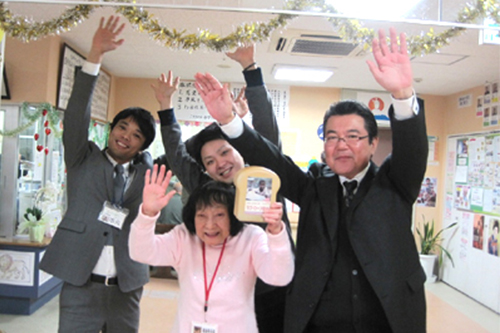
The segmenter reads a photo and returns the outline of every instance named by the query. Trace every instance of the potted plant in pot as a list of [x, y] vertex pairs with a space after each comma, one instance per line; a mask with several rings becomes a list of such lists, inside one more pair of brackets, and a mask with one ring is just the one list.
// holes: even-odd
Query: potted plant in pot
[[439, 259], [438, 264], [439, 268], [441, 266], [443, 259], [443, 253], [450, 261], [454, 267], [454, 263], [451, 254], [441, 244], [443, 231], [450, 229], [457, 225], [456, 221], [445, 228], [438, 231], [435, 230], [435, 224], [433, 219], [431, 222], [425, 220], [425, 216], [423, 216], [423, 230], [418, 229], [416, 230], [420, 240], [420, 259], [422, 267], [423, 267], [427, 277], [427, 282], [431, 282], [437, 278], [433, 274], [435, 262], [437, 258]]
[[18, 233], [22, 233], [28, 230], [30, 241], [39, 243], [43, 242], [44, 237], [46, 228], [46, 220], [41, 209], [40, 209], [35, 206], [27, 208], [25, 215], [23, 215], [24, 219], [19, 225]]

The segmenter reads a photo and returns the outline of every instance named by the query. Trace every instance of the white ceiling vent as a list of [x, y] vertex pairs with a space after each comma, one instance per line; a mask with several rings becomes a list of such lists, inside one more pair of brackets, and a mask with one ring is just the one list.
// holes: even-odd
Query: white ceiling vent
[[287, 53], [292, 55], [311, 56], [315, 56], [350, 57], [355, 57], [365, 55], [361, 46], [343, 41], [338, 35], [328, 34], [326, 32], [304, 31], [289, 29], [280, 34], [278, 33], [273, 34], [270, 45], [270, 52], [279, 53]]

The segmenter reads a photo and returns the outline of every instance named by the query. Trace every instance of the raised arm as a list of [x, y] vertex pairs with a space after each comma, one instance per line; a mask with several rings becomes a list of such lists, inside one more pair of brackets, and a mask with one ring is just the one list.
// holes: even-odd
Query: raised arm
[[264, 83], [261, 68], [258, 67], [255, 55], [256, 47], [254, 43], [242, 46], [238, 48], [233, 52], [226, 53], [227, 56], [240, 64], [242, 68], [246, 84], [245, 93], [246, 101], [252, 117], [252, 124], [255, 130], [277, 146], [281, 148], [280, 132], [274, 112], [271, 97]]
[[368, 60], [367, 63], [372, 74], [376, 81], [396, 99], [406, 99], [411, 97], [413, 93], [413, 88], [412, 84], [413, 76], [404, 33], [400, 33], [399, 44], [397, 33], [394, 28], [390, 28], [390, 48], [387, 44], [386, 36], [384, 30], [379, 30], [379, 38], [373, 40], [372, 44], [373, 54], [375, 62]]
[[209, 73], [203, 74], [198, 72], [195, 76], [195, 86], [210, 114], [216, 121], [223, 125], [229, 123], [234, 119], [235, 115], [233, 112], [233, 102], [227, 84], [222, 85], [216, 78]]
[[255, 59], [255, 53], [256, 47], [254, 43], [251, 43], [237, 48], [234, 52], [226, 52], [226, 56], [235, 61], [239, 63], [242, 67], [243, 71], [252, 70], [258, 68]]
[[99, 26], [94, 35], [92, 42], [92, 46], [86, 61], [97, 64], [99, 64], [102, 62], [103, 57], [106, 52], [112, 51], [116, 49], [123, 44], [124, 40], [122, 39], [117, 40], [117, 37], [120, 35], [124, 28], [124, 24], [118, 25], [119, 21], [119, 17], [110, 16], [104, 24], [104, 18], [101, 18]]
[[390, 46], [383, 30], [379, 30], [379, 39], [373, 39], [373, 55], [376, 62], [368, 61], [369, 68], [377, 82], [397, 100], [403, 100], [405, 106], [397, 105], [394, 101], [389, 113], [391, 120], [391, 127], [393, 135], [392, 148], [390, 163], [390, 176], [392, 181], [407, 198], [412, 203], [418, 195], [427, 164], [428, 144], [427, 139], [423, 101], [406, 103], [414, 93], [412, 84], [413, 78], [412, 70], [406, 44], [406, 39], [403, 33], [398, 37], [396, 29], [390, 28]]
[[153, 170], [147, 170], [145, 176], [143, 194], [143, 201], [139, 212], [131, 226], [129, 238], [129, 253], [132, 259], [139, 262], [151, 265], [160, 266], [169, 266], [175, 264], [175, 253], [178, 248], [177, 244], [178, 238], [173, 232], [161, 235], [155, 235], [154, 231], [156, 223], [156, 219], [161, 209], [167, 205], [169, 201], [175, 193], [175, 191], [166, 192], [171, 176], [171, 171], [166, 172], [165, 166], [158, 167], [158, 165], [154, 165]]
[[281, 203], [276, 202], [272, 204], [270, 208], [265, 210], [263, 214], [264, 221], [268, 223], [266, 230], [267, 232], [267, 237], [261, 237], [259, 246], [253, 247], [254, 264], [257, 274], [264, 282], [273, 285], [286, 285], [291, 281], [294, 270], [294, 266], [292, 250], [282, 220], [283, 211]]
[[268, 223], [266, 230], [272, 234], [276, 234], [280, 233], [283, 229], [283, 224], [282, 220], [283, 214], [283, 205], [279, 202], [275, 202], [269, 207], [271, 208], [264, 209], [262, 216], [263, 216], [264, 222]]
[[162, 73], [155, 85], [151, 85], [161, 110], [158, 113], [161, 125], [161, 133], [165, 154], [156, 160], [159, 163], [166, 160], [170, 168], [184, 186], [187, 192], [191, 192], [208, 177], [197, 163], [189, 154], [182, 139], [181, 129], [176, 119], [173, 108], [173, 96], [178, 88], [180, 78], [173, 78], [173, 74], [170, 70], [168, 76]]
[[175, 189], [167, 193], [168, 185], [172, 176], [171, 171], [166, 172], [166, 168], [163, 164], [159, 169], [157, 164], [155, 164], [152, 171], [148, 169], [146, 172], [145, 177], [143, 193], [143, 197], [142, 212], [144, 215], [152, 217], [157, 215], [168, 203], [175, 193]]
[[155, 93], [155, 97], [159, 104], [161, 110], [169, 109], [173, 108], [173, 103], [172, 99], [175, 92], [178, 90], [180, 79], [178, 76], [174, 80], [172, 71], [168, 71], [168, 76], [162, 73], [158, 79], [156, 85], [151, 83], [151, 87]]
[[[88, 131], [91, 114], [91, 108], [92, 94], [97, 80], [97, 76], [88, 74], [78, 69], [72, 91], [66, 108], [64, 120], [63, 143], [65, 148], [65, 152], [64, 156], [66, 165], [70, 167], [82, 161], [89, 148], [88, 139]], [[100, 24], [95, 33], [93, 38], [91, 50], [87, 59], [87, 63], [98, 65], [102, 62], [104, 54], [117, 48], [123, 44], [123, 39], [116, 40], [124, 28], [124, 24], [118, 25], [119, 21], [119, 17], [110, 16], [106, 22], [104, 18], [101, 18]]]

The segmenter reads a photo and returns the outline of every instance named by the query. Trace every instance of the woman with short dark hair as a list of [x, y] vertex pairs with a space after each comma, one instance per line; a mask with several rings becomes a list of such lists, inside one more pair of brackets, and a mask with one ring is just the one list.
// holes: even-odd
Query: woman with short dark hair
[[165, 173], [165, 165], [159, 169], [156, 164], [151, 172], [146, 173], [143, 195], [143, 202], [138, 215], [131, 228], [129, 243], [130, 256], [134, 260], [154, 266], [173, 266], [179, 275], [180, 295], [176, 319], [173, 332], [194, 332], [196, 327], [219, 332], [258, 332], [254, 308], [254, 290], [257, 276], [269, 285], [284, 286], [291, 281], [294, 269], [293, 255], [289, 239], [282, 218], [282, 203], [275, 203], [262, 214], [267, 226], [266, 230], [252, 224], [243, 224], [237, 220], [233, 213], [235, 195], [233, 186], [212, 180], [195, 189], [183, 209], [184, 223], [175, 227], [170, 233], [154, 235], [154, 227], [160, 211], [169, 201], [174, 192], [166, 193], [166, 189], [170, 180], [171, 172]]

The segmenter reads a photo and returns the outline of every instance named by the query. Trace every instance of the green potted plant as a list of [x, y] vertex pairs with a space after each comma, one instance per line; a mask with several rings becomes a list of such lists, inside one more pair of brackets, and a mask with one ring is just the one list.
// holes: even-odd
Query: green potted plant
[[442, 236], [443, 231], [450, 229], [456, 226], [458, 224], [455, 222], [444, 228], [439, 231], [435, 230], [435, 224], [434, 220], [430, 221], [426, 221], [423, 215], [423, 230], [416, 229], [420, 242], [420, 260], [426, 274], [428, 282], [435, 279], [433, 272], [436, 259], [438, 258], [438, 267], [441, 267], [443, 260], [443, 254], [449, 259], [454, 267], [453, 259], [448, 250], [441, 245], [443, 239]]
[[40, 209], [35, 206], [27, 208], [25, 214], [23, 215], [24, 219], [19, 225], [18, 233], [22, 233], [28, 230], [29, 235], [31, 242], [37, 242], [41, 243], [43, 241], [46, 227], [46, 220], [41, 209]]

